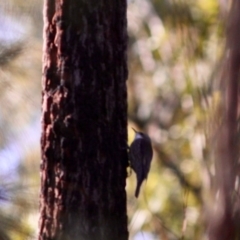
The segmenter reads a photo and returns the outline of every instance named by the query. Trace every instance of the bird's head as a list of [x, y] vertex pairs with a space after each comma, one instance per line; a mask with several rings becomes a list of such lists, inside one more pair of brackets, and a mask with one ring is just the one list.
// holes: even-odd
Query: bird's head
[[141, 132], [136, 131], [134, 128], [132, 128], [135, 133], [135, 139], [139, 139], [144, 138], [144, 136], [145, 134]]

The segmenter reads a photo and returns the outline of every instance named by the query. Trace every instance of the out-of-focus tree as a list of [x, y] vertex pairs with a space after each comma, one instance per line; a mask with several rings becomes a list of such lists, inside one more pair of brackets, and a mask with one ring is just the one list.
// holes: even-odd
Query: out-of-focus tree
[[215, 173], [212, 177], [212, 197], [211, 201], [206, 203], [207, 209], [207, 221], [208, 239], [213, 240], [239, 239], [240, 233], [239, 225], [240, 223], [240, 209], [239, 190], [240, 192], [239, 179], [240, 175], [239, 168], [239, 138], [240, 134], [239, 129], [239, 110], [240, 96], [239, 92], [240, 60], [240, 49], [239, 45], [240, 35], [240, 0], [233, 0], [230, 5], [230, 9], [226, 19], [226, 43], [225, 52], [222, 65], [220, 81], [221, 81], [221, 101], [219, 105], [218, 123], [213, 132], [212, 146], [214, 150], [214, 167]]
[[[203, 208], [208, 203], [211, 207], [215, 200], [212, 190], [213, 182], [212, 178], [215, 174], [214, 157], [216, 135], [211, 136], [211, 132], [217, 132], [221, 121], [221, 112], [220, 103], [223, 98], [219, 89], [224, 89], [223, 81], [217, 81], [220, 75], [219, 69], [223, 67], [221, 58], [224, 47], [224, 27], [221, 20], [227, 20], [228, 8], [227, 1], [219, 1], [221, 5], [215, 0], [176, 0], [172, 1], [160, 0], [133, 0], [128, 3], [129, 59], [128, 101], [129, 105], [129, 125], [144, 131], [148, 133], [153, 141], [155, 152], [153, 164], [145, 187], [143, 186], [139, 200], [134, 199], [135, 180], [134, 174], [128, 178], [128, 195], [129, 229], [132, 236], [140, 232], [150, 232], [155, 236], [164, 239], [178, 239], [183, 235], [185, 239], [205, 239]], [[15, 138], [15, 132], [26, 127], [26, 123], [31, 121], [38, 113], [34, 111], [40, 103], [40, 73], [41, 46], [39, 42], [42, 33], [41, 18], [41, 1], [29, 1], [13, 0], [0, 2], [8, 15], [17, 17], [21, 26], [27, 26], [27, 33], [31, 32], [31, 36], [27, 35], [17, 57], [8, 62], [13, 69], [7, 66], [1, 67], [0, 98], [5, 114], [1, 114], [0, 128], [2, 133], [1, 142], [2, 150], [10, 138]], [[39, 156], [31, 151], [32, 145], [23, 147], [28, 150], [21, 153], [22, 162], [24, 167], [19, 168], [21, 175], [34, 173], [30, 169], [34, 168], [36, 174], [38, 168], [33, 163], [39, 162]], [[129, 141], [133, 139], [133, 132], [129, 126]], [[7, 117], [3, 121], [2, 116]]]

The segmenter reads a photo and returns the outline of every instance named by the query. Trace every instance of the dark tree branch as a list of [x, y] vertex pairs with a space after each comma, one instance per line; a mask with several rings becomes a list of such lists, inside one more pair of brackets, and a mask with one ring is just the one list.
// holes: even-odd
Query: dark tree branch
[[164, 165], [166, 167], [170, 169], [178, 179], [181, 185], [185, 188], [192, 192], [199, 201], [202, 202], [201, 190], [201, 186], [196, 186], [189, 182], [184, 175], [177, 165], [175, 164], [172, 156], [170, 156], [164, 152], [164, 150], [159, 146], [155, 145], [154, 148], [157, 153], [159, 158]]

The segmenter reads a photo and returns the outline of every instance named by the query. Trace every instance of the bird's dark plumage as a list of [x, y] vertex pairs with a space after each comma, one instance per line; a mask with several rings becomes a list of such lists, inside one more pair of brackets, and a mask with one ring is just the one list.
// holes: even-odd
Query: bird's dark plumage
[[137, 176], [137, 185], [135, 193], [135, 197], [137, 198], [139, 194], [140, 188], [144, 180], [147, 179], [148, 173], [150, 169], [150, 166], [153, 155], [153, 152], [150, 138], [145, 134], [134, 130], [136, 134], [135, 138], [130, 147], [130, 154], [129, 152], [131, 168], [134, 170]]

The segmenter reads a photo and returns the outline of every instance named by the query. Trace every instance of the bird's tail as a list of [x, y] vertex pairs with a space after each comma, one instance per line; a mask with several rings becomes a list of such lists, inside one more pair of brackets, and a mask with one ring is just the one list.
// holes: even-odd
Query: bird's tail
[[140, 182], [138, 179], [136, 188], [135, 193], [135, 197], [138, 198], [140, 192], [140, 188], [143, 181], [141, 180]]

